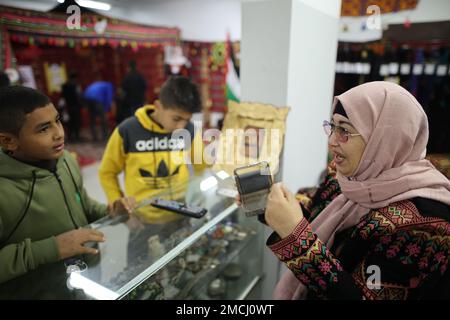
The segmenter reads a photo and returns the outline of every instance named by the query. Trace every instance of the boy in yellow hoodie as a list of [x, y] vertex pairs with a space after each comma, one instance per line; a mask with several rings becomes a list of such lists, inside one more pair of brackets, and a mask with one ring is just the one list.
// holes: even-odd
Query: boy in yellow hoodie
[[[192, 114], [201, 111], [201, 103], [197, 87], [185, 77], [171, 77], [162, 86], [159, 99], [152, 105], [146, 105], [138, 109], [135, 115], [123, 121], [113, 132], [108, 142], [99, 171], [100, 182], [110, 203], [120, 198], [125, 194], [135, 197], [137, 202], [149, 198], [165, 189], [187, 182], [189, 178], [189, 169], [185, 161], [180, 163], [180, 159], [194, 159], [194, 152], [202, 152], [202, 144], [201, 135], [194, 135], [194, 126], [190, 121]], [[154, 210], [147, 213], [149, 220], [159, 220], [165, 214], [160, 210]], [[188, 134], [188, 139], [184, 139], [171, 135], [176, 129], [185, 129]], [[123, 171], [125, 175], [125, 192], [120, 188], [118, 176]]]

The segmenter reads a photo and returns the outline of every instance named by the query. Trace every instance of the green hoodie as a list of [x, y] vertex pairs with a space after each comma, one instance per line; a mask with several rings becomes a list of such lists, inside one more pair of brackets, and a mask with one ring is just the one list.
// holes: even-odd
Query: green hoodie
[[107, 207], [89, 198], [84, 188], [80, 170], [75, 159], [66, 151], [57, 163], [56, 171], [54, 172], [36, 167], [20, 162], [0, 151], [0, 284], [25, 274], [43, 264], [55, 262], [60, 258], [55, 236], [79, 227], [84, 226], [106, 215]]

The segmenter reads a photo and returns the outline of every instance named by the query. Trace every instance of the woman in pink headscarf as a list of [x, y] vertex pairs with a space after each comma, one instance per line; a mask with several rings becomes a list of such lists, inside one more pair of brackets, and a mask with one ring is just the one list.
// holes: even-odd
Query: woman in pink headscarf
[[324, 122], [324, 128], [329, 138], [329, 147], [336, 170], [336, 175], [330, 177], [322, 184], [310, 205], [302, 207], [293, 195], [281, 184], [274, 185], [269, 196], [265, 216], [266, 223], [275, 231], [267, 241], [267, 245], [290, 270], [282, 278], [275, 289], [274, 299], [287, 299], [316, 298], [323, 299], [417, 299], [450, 298], [450, 202], [450, 182], [425, 159], [428, 136], [427, 118], [422, 108], [413, 96], [400, 86], [386, 82], [372, 82], [355, 87], [334, 99], [332, 120]]

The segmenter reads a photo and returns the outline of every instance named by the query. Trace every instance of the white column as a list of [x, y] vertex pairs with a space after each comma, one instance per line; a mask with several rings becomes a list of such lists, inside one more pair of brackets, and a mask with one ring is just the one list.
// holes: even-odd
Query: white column
[[[327, 140], [322, 128], [322, 121], [329, 118], [332, 100], [337, 46], [338, 23], [340, 12], [341, 0], [247, 0], [242, 3], [241, 75], [241, 100], [273, 104], [280, 106], [291, 106], [291, 111], [288, 117], [283, 162], [283, 180], [291, 191], [295, 192], [300, 187], [316, 185], [321, 171], [326, 168]], [[285, 269], [269, 250], [264, 250], [263, 258], [264, 280], [261, 284], [263, 299], [270, 299], [279, 276]], [[272, 230], [266, 228], [266, 237]]]
[[326, 168], [327, 140], [322, 128], [322, 121], [329, 118], [332, 100], [336, 57], [338, 28], [341, 0], [255, 0], [257, 1], [243, 1], [242, 8], [241, 75], [242, 101], [253, 101], [291, 107], [287, 122], [283, 167], [283, 180], [294, 193], [299, 187], [316, 186], [321, 171]]

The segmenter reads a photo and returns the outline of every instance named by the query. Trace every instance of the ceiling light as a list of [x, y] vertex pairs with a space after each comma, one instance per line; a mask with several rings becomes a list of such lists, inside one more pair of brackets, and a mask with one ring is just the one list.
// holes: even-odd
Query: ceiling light
[[81, 289], [89, 296], [98, 300], [113, 300], [118, 298], [120, 296], [115, 292], [110, 290], [87, 278], [83, 276], [78, 272], [71, 272], [68, 281], [69, 288], [72, 287], [72, 288]]
[[111, 5], [106, 3], [102, 2], [87, 0], [76, 0], [76, 1], [80, 6], [93, 9], [103, 10], [107, 11], [111, 9]]

